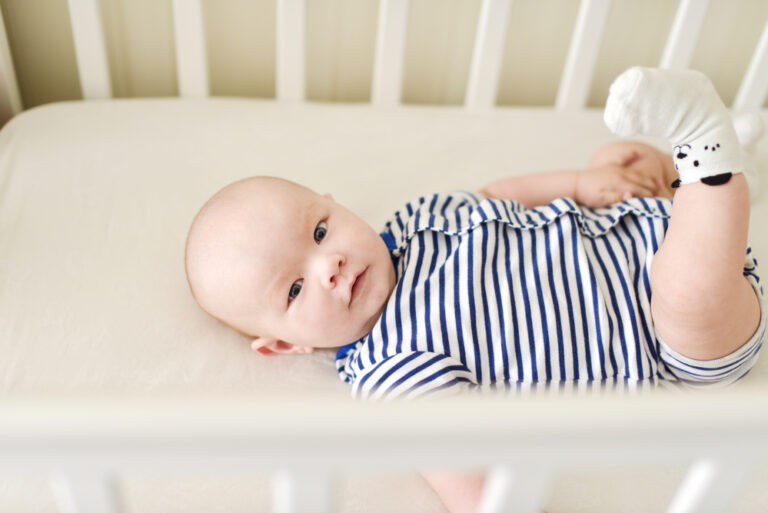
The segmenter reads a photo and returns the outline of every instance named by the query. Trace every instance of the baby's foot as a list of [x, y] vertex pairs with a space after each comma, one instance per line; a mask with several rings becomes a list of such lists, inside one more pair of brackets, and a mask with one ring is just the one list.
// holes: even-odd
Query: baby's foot
[[708, 78], [701, 73], [691, 70], [663, 70], [634, 67], [621, 74], [611, 86], [604, 114], [604, 119], [609, 129], [620, 136], [645, 135], [664, 137], [674, 146], [673, 155], [675, 167], [681, 177], [673, 183], [673, 187], [698, 181], [711, 185], [726, 183], [734, 173], [741, 173], [743, 169], [741, 149], [728, 112]]
[[761, 117], [757, 112], [736, 115], [733, 118], [733, 125], [740, 144], [742, 148], [743, 168], [743, 173], [750, 191], [750, 198], [754, 201], [758, 194], [760, 183], [759, 168], [756, 161], [756, 154], [755, 149], [757, 141], [762, 137], [764, 130], [764, 124]]
[[758, 112], [750, 112], [748, 113], [743, 113], [733, 116], [732, 123], [742, 149], [748, 150], [753, 149], [757, 141], [760, 140], [764, 132], [764, 125], [761, 116]]

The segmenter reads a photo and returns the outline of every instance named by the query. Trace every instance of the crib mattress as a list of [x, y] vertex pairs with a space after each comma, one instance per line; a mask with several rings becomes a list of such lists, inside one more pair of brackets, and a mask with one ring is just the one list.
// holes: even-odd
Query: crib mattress
[[[404, 201], [428, 193], [458, 189], [476, 190], [505, 175], [584, 166], [592, 151], [614, 138], [603, 125], [600, 111], [559, 112], [533, 108], [469, 112], [459, 107], [407, 106], [374, 110], [368, 105], [278, 104], [271, 101], [220, 98], [203, 100], [153, 99], [59, 103], [32, 109], [13, 119], [0, 133], [0, 395], [5, 397], [93, 395], [120, 396], [300, 393], [309, 389], [347, 396], [349, 388], [335, 375], [333, 350], [319, 350], [311, 355], [261, 357], [250, 350], [249, 341], [200, 312], [189, 293], [183, 269], [185, 236], [194, 214], [210, 195], [228, 183], [251, 175], [275, 175], [296, 181], [335, 198], [377, 228]], [[168, 479], [125, 476], [123, 499], [126, 511], [254, 511], [269, 498], [265, 477]], [[549, 507], [552, 512], [603, 511], [663, 510], [683, 468], [672, 468], [609, 473], [612, 478], [624, 476], [628, 487], [640, 474], [651, 481], [635, 492], [638, 501], [630, 505], [620, 502], [617, 487], [600, 486], [609, 472], [559, 476]], [[437, 498], [415, 473], [407, 475], [351, 475], [342, 477], [342, 512], [444, 511]], [[0, 511], [56, 511], [42, 475], [0, 479]], [[764, 191], [753, 204], [750, 241], [759, 261], [768, 252], [768, 232], [761, 226], [768, 217], [768, 202]], [[739, 506], [743, 512], [768, 499], [756, 482]], [[763, 358], [743, 382], [768, 384], [768, 359]], [[768, 143], [758, 148], [758, 162], [768, 163]]]

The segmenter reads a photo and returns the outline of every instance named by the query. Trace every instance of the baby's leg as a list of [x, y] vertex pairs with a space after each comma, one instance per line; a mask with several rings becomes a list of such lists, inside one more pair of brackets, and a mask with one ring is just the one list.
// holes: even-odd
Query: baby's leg
[[673, 155], [680, 178], [665, 239], [654, 257], [651, 270], [652, 301], [651, 307], [654, 324], [660, 336], [673, 350], [691, 359], [710, 360], [729, 354], [745, 343], [754, 333], [761, 317], [757, 295], [743, 275], [749, 216], [749, 193], [743, 174], [740, 147], [727, 111], [707, 78], [698, 72], [632, 68], [620, 76], [612, 85], [604, 119], [610, 128], [620, 135], [641, 134], [666, 137], [675, 147]]

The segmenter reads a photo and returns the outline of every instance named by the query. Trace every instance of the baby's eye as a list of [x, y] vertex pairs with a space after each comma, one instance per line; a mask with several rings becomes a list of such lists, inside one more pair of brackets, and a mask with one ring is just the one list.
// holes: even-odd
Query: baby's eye
[[326, 235], [327, 231], [327, 225], [324, 221], [320, 221], [315, 229], [314, 234], [314, 238], [315, 242], [319, 244], [323, 239]]
[[288, 298], [289, 302], [296, 298], [300, 292], [302, 287], [303, 281], [301, 278], [293, 283], [290, 289]]

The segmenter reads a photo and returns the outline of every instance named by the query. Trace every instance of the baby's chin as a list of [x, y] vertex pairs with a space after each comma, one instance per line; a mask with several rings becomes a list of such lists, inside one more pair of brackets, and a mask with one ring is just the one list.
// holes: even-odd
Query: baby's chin
[[374, 314], [363, 322], [359, 323], [356, 329], [352, 330], [337, 337], [334, 344], [328, 347], [341, 347], [360, 340], [368, 335], [376, 325], [382, 314], [384, 308], [383, 304], [382, 307]]
[[333, 341], [329, 343], [327, 347], [333, 347], [335, 348], [344, 346], [354, 342], [356, 342], [365, 337], [371, 332], [375, 323], [375, 318], [374, 321], [359, 325], [356, 329], [346, 331], [333, 338]]

